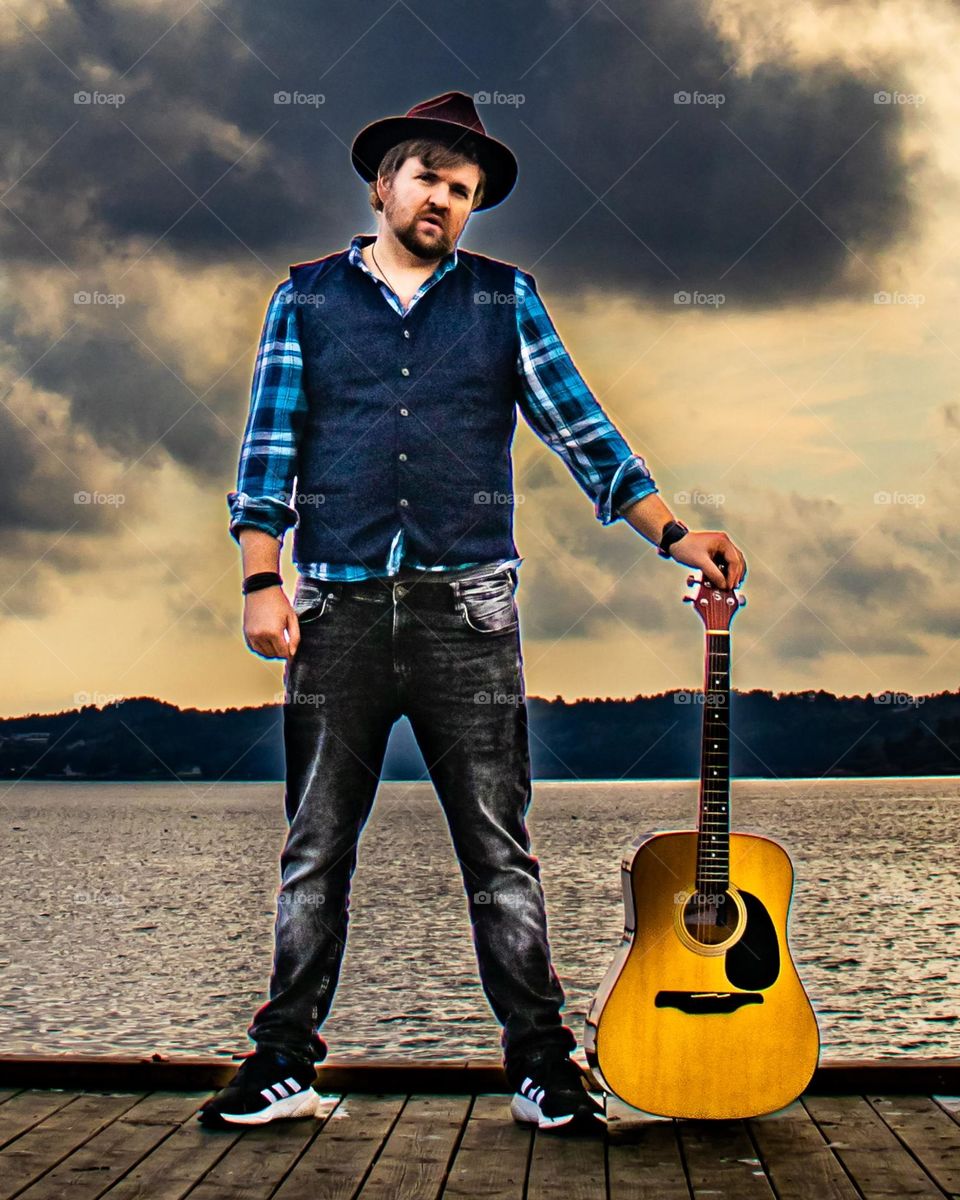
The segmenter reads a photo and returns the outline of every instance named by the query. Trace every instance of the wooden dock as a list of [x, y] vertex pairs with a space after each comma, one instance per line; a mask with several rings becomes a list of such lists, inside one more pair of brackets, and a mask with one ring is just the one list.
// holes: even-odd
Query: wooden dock
[[654, 1119], [609, 1099], [609, 1131], [596, 1138], [559, 1139], [517, 1126], [509, 1116], [506, 1080], [497, 1062], [326, 1062], [319, 1070], [324, 1105], [319, 1117], [242, 1130], [205, 1130], [194, 1118], [203, 1101], [232, 1077], [236, 1062], [155, 1055], [149, 1058], [0, 1056], [0, 1200], [98, 1200], [320, 1200], [434, 1200], [439, 1197], [463, 1200], [861, 1200], [960, 1197], [960, 1059], [823, 1063], [808, 1090], [797, 1102], [774, 1114], [744, 1121], [701, 1122]]

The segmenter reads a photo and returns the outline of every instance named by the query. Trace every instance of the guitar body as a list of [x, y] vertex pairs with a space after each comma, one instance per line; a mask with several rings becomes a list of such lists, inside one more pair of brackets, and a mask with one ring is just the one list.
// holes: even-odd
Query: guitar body
[[743, 833], [729, 833], [729, 873], [714, 895], [696, 891], [698, 832], [658, 832], [641, 836], [621, 865], [626, 920], [623, 940], [586, 1017], [584, 1047], [588, 1062], [604, 1087], [633, 1107], [661, 1116], [702, 1119], [744, 1118], [774, 1111], [792, 1102], [807, 1087], [819, 1059], [819, 1036], [815, 1017], [791, 957], [786, 935], [793, 886], [793, 868], [786, 851], [772, 839]]

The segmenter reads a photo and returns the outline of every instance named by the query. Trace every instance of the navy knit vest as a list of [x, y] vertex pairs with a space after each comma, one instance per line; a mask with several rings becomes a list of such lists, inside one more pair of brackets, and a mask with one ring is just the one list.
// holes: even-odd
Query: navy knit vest
[[349, 250], [290, 267], [308, 410], [298, 444], [294, 560], [299, 564], [325, 562], [358, 564], [381, 571], [398, 527], [405, 530], [405, 558], [426, 565], [444, 566], [519, 557], [513, 538], [512, 447], [518, 395], [515, 266], [458, 248], [458, 262], [402, 317], [387, 302], [376, 281], [348, 261]]

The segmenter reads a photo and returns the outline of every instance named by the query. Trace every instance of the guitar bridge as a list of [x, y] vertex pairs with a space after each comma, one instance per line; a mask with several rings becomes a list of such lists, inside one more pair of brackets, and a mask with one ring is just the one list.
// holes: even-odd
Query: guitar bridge
[[655, 1006], [661, 1008], [675, 1008], [685, 1013], [694, 1015], [731, 1013], [748, 1004], [763, 1004], [763, 994], [752, 992], [694, 992], [674, 990], [661, 990], [655, 996]]

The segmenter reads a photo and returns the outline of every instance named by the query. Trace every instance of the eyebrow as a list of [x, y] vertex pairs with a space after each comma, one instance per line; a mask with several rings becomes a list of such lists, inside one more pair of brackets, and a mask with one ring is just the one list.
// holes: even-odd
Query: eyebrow
[[[420, 176], [429, 175], [439, 178], [438, 173], [432, 169], [428, 168], [424, 168], [419, 174]], [[451, 186], [455, 188], [459, 188], [465, 195], [469, 194], [467, 187], [461, 183], [453, 183]]]

